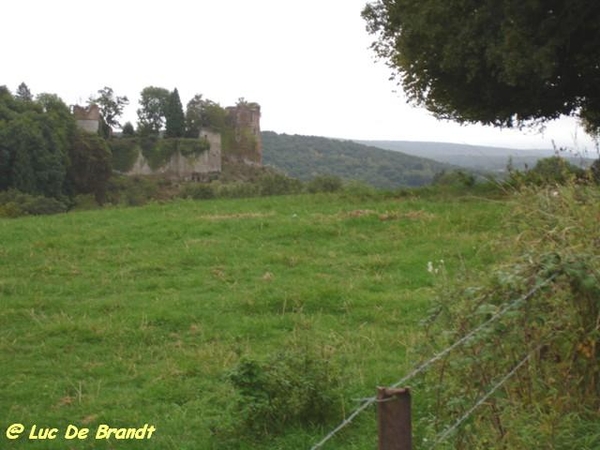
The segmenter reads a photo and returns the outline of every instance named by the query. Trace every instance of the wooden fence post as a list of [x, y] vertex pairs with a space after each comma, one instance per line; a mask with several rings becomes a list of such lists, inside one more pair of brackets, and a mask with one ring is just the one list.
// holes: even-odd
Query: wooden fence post
[[411, 407], [411, 398], [409, 388], [399, 389], [393, 389], [378, 387], [377, 389], [379, 450], [412, 450]]

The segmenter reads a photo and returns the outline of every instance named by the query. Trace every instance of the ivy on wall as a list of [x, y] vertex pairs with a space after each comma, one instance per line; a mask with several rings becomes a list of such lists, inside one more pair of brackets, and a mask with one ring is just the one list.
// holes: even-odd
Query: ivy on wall
[[113, 157], [113, 167], [117, 170], [123, 172], [129, 172], [133, 167], [140, 153], [147, 160], [149, 165], [152, 170], [156, 170], [166, 165], [177, 152], [186, 157], [195, 157], [210, 149], [210, 145], [208, 141], [204, 139], [181, 138], [163, 139], [157, 137], [149, 136], [150, 137], [114, 139], [109, 142]]

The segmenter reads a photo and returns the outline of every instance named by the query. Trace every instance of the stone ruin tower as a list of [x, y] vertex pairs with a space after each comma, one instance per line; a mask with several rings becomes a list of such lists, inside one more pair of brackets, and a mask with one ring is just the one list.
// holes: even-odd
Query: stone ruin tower
[[232, 146], [234, 157], [247, 164], [256, 165], [262, 165], [262, 141], [260, 127], [261, 108], [259, 104], [241, 101], [235, 106], [226, 108], [228, 119], [233, 126], [234, 133]]
[[73, 110], [72, 112], [78, 126], [85, 131], [92, 133], [98, 133], [100, 126], [101, 119], [99, 106], [95, 104], [92, 104], [87, 107], [76, 105], [72, 106]]

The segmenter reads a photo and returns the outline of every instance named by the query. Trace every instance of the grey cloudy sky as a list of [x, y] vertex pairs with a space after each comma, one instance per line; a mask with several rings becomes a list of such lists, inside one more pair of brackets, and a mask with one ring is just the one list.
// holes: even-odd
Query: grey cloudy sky
[[242, 97], [262, 105], [262, 129], [291, 134], [302, 134], [353, 139], [378, 139], [444, 141], [480, 145], [496, 145], [525, 148], [552, 147], [552, 140], [559, 146], [592, 150], [594, 145], [571, 118], [549, 124], [545, 132], [504, 130], [475, 126], [463, 126], [434, 120], [426, 111], [407, 105], [403, 95], [389, 79], [390, 71], [382, 62], [376, 62], [368, 44], [372, 43], [360, 14], [367, 0], [164, 0], [83, 2], [79, 0], [7, 0], [2, 4], [3, 23], [0, 34], [3, 50], [0, 82], [14, 91], [23, 80], [35, 94], [45, 92], [57, 93], [67, 104], [83, 103], [100, 88], [110, 85], [117, 95], [127, 95], [131, 101], [124, 118], [136, 122], [136, 103], [143, 88], [152, 85], [172, 89], [177, 87], [184, 105], [196, 92], [227, 107]]

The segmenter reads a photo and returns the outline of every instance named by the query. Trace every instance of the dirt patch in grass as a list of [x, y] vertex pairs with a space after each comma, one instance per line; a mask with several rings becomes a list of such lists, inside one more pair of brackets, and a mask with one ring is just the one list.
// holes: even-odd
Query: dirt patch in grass
[[267, 217], [271, 217], [275, 215], [275, 213], [246, 213], [226, 214], [204, 215], [200, 216], [201, 219], [212, 221], [230, 220], [243, 219], [249, 219]]

